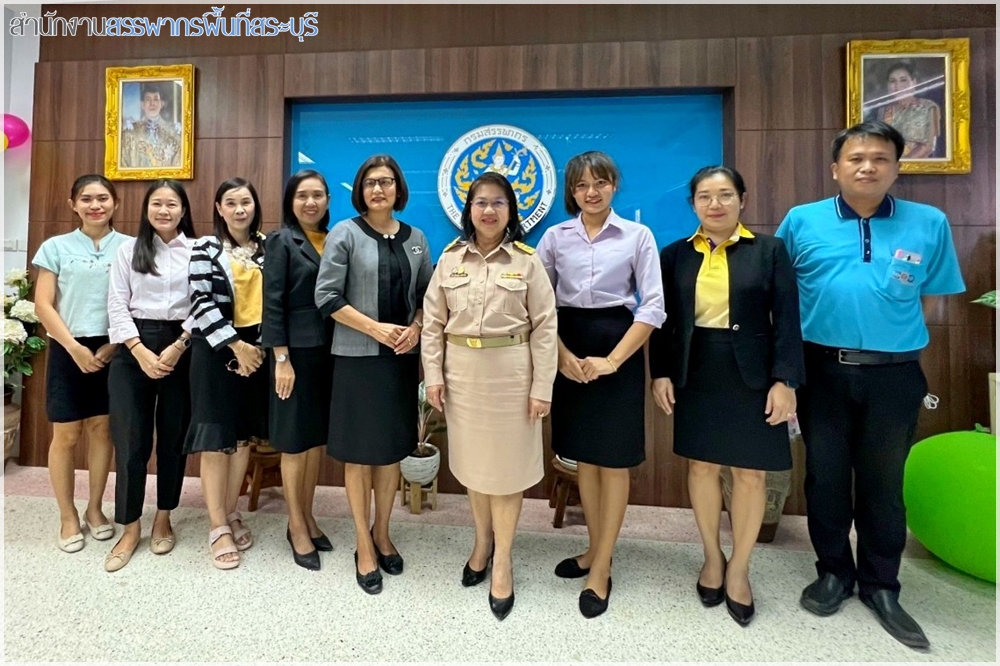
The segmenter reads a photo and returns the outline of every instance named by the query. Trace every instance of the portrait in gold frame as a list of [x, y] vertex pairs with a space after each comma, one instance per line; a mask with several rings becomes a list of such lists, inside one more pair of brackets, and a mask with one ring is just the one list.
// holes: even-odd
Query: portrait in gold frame
[[193, 179], [194, 121], [194, 64], [164, 66], [110, 67], [106, 70], [105, 176], [111, 180], [148, 180], [167, 178], [182, 180]]
[[865, 40], [847, 42], [847, 127], [866, 120], [884, 120], [903, 134], [906, 145], [899, 172], [916, 174], [967, 173], [971, 171], [969, 71], [970, 57], [969, 40], [964, 38], [938, 40], [906, 39], [882, 41]]

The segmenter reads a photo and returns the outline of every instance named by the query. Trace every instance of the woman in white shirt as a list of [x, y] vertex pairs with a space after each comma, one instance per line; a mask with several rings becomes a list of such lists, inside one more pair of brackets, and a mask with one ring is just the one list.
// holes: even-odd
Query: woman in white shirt
[[155, 554], [170, 553], [176, 541], [170, 524], [170, 511], [179, 504], [186, 458], [181, 449], [190, 419], [189, 354], [191, 324], [189, 318], [188, 267], [195, 233], [188, 198], [182, 184], [173, 180], [158, 180], [150, 186], [143, 201], [138, 236], [122, 244], [112, 267], [108, 302], [110, 341], [120, 345], [111, 363], [109, 376], [110, 428], [116, 455], [116, 522], [125, 526], [122, 537], [105, 559], [105, 569], [111, 573], [125, 567], [141, 539], [141, 524], [147, 470], [156, 429], [157, 508], [149, 548]]

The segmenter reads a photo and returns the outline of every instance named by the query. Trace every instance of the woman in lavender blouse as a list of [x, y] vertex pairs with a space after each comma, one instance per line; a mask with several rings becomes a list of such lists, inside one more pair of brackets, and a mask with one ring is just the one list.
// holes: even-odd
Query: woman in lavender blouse
[[645, 361], [641, 349], [648, 338], [665, 320], [663, 289], [654, 236], [646, 226], [617, 217], [610, 205], [620, 182], [620, 173], [608, 154], [592, 151], [571, 158], [565, 170], [565, 207], [574, 218], [548, 228], [537, 249], [557, 295], [559, 342], [559, 372], [554, 385], [551, 415], [553, 449], [557, 455], [578, 461], [578, 483], [590, 540], [586, 553], [561, 561], [554, 572], [562, 578], [588, 578], [579, 600], [580, 611], [586, 617], [595, 617], [606, 611], [611, 590], [611, 558], [625, 514], [629, 493], [629, 469], [644, 462]]

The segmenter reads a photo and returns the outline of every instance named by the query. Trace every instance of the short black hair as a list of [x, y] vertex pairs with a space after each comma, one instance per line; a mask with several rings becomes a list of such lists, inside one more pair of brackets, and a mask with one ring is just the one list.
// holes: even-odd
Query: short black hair
[[844, 144], [848, 139], [857, 137], [861, 138], [874, 137], [889, 141], [894, 144], [896, 151], [896, 157], [897, 163], [902, 156], [905, 146], [905, 140], [899, 131], [890, 125], [880, 120], [868, 120], [841, 131], [832, 143], [832, 157], [834, 162], [839, 161], [840, 154]]
[[576, 215], [582, 212], [574, 197], [574, 188], [583, 176], [584, 172], [589, 169], [594, 177], [608, 180], [617, 188], [621, 179], [620, 171], [610, 156], [600, 151], [587, 151], [570, 159], [566, 166], [564, 178], [564, 202], [565, 208], [570, 215]]
[[[310, 169], [297, 171], [288, 181], [284, 190], [282, 206], [282, 227], [301, 228], [293, 210], [293, 205], [295, 194], [299, 185], [305, 180], [314, 178], [320, 181], [329, 200], [329, 187], [323, 175], [317, 171]], [[327, 231], [330, 219], [329, 202], [324, 216], [319, 221], [319, 229]]]
[[[219, 212], [218, 207], [225, 193], [231, 190], [246, 187], [250, 193], [255, 205], [255, 212], [248, 231], [251, 241], [257, 236], [262, 225], [262, 211], [258, 195], [253, 185], [248, 180], [238, 177], [224, 181], [218, 188], [215, 195], [213, 209], [213, 232], [220, 239], [227, 240], [234, 246], [239, 244], [229, 231], [226, 222]], [[259, 245], [263, 249], [263, 244]]]
[[731, 181], [741, 200], [746, 193], [746, 189], [743, 177], [738, 171], [729, 167], [722, 165], [702, 167], [692, 178], [689, 183], [689, 190], [690, 192], [689, 203], [693, 203], [694, 198], [698, 185], [705, 179], [718, 175], [722, 175]]
[[139, 226], [131, 263], [132, 269], [138, 273], [160, 276], [156, 267], [154, 238], [156, 233], [148, 217], [148, 205], [153, 193], [157, 190], [164, 187], [171, 189], [177, 195], [184, 210], [176, 230], [192, 240], [197, 237], [193, 222], [189, 199], [183, 186], [180, 182], [170, 179], [161, 179], [152, 183], [147, 190], [142, 203]]
[[916, 79], [916, 73], [914, 64], [910, 61], [906, 60], [897, 60], [899, 61], [894, 61], [886, 71], [886, 80], [894, 71], [902, 69], [906, 71], [912, 79]]
[[486, 172], [481, 175], [470, 185], [461, 217], [461, 226], [464, 237], [468, 240], [472, 240], [475, 234], [475, 230], [471, 214], [473, 202], [476, 192], [482, 185], [496, 185], [502, 189], [508, 202], [509, 219], [505, 231], [503, 242], [511, 242], [521, 240], [523, 237], [516, 195], [510, 182], [505, 176], [494, 172]]
[[351, 202], [355, 209], [362, 214], [366, 213], [368, 209], [364, 201], [363, 188], [363, 181], [367, 172], [372, 169], [379, 167], [386, 167], [393, 171], [395, 179], [396, 199], [392, 210], [399, 212], [404, 209], [408, 201], [408, 188], [400, 166], [392, 156], [386, 154], [370, 156], [361, 166], [356, 173], [352, 190]]
[[165, 86], [158, 82], [146, 82], [140, 84], [140, 101], [144, 100], [147, 93], [157, 93], [162, 101], [166, 102], [168, 100], [169, 96]]

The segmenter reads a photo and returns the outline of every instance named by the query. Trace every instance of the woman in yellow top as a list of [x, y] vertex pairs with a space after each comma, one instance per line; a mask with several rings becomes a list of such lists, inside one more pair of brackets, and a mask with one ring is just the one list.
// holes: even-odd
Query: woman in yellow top
[[220, 569], [233, 569], [240, 564], [239, 552], [252, 546], [252, 536], [235, 509], [248, 464], [250, 439], [268, 439], [268, 405], [269, 385], [267, 369], [260, 370], [265, 355], [260, 345], [263, 304], [263, 236], [259, 233], [262, 217], [258, 196], [252, 184], [240, 177], [224, 181], [216, 191], [213, 224], [215, 235], [200, 239], [192, 250], [189, 274], [193, 315], [196, 328], [192, 331], [191, 388], [192, 416], [184, 447], [184, 454], [201, 453], [201, 478], [211, 526], [209, 538], [213, 564]]
[[[695, 234], [666, 246], [660, 256], [667, 318], [664, 326], [650, 338], [650, 373], [654, 400], [668, 414], [674, 413], [674, 453], [689, 459], [688, 480], [690, 499], [704, 546], [705, 560], [696, 588], [703, 605], [714, 606], [725, 601], [730, 614], [741, 626], [749, 623], [755, 611], [749, 580], [749, 560], [761, 526], [766, 506], [765, 471], [792, 468], [787, 422], [796, 407], [795, 388], [805, 381], [797, 283], [784, 242], [772, 236], [749, 231], [739, 220], [747, 198], [741, 174], [723, 165], [701, 169], [690, 181], [691, 202], [701, 224]], [[734, 482], [732, 500], [733, 550], [728, 564], [720, 545], [719, 530], [723, 503], [719, 475], [722, 464], [732, 467]]]

